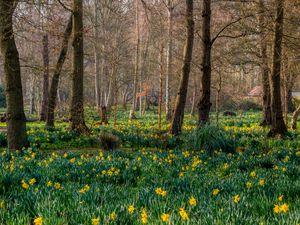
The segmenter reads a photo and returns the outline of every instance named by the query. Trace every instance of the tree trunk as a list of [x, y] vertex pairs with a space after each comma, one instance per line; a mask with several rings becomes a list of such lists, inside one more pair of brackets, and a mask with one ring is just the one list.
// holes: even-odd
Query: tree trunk
[[298, 117], [300, 113], [300, 105], [293, 113], [292, 118], [292, 122], [291, 129], [296, 130], [297, 128], [297, 123]]
[[18, 1], [14, 1], [0, 0], [0, 20], [1, 22], [0, 27], [1, 49], [3, 60], [5, 79], [5, 88], [7, 108], [6, 114], [7, 116], [7, 132], [8, 148], [12, 150], [20, 150], [27, 145], [26, 126], [26, 119], [24, 111], [23, 95], [22, 90], [21, 74], [20, 67], [19, 54], [16, 45], [14, 37], [13, 26], [13, 14]]
[[209, 120], [209, 115], [210, 109], [212, 104], [210, 100], [211, 94], [211, 50], [212, 46], [211, 35], [211, 0], [204, 0], [203, 3], [203, 10], [202, 14], [203, 20], [203, 26], [202, 30], [203, 40], [203, 48], [202, 69], [203, 73], [202, 74], [201, 87], [202, 85], [202, 95], [199, 101], [198, 106], [198, 126], [200, 126], [208, 122]]
[[48, 105], [47, 108], [46, 127], [54, 127], [54, 113], [56, 105], [56, 101], [58, 93], [58, 88], [59, 80], [62, 68], [65, 61], [68, 49], [68, 44], [72, 31], [72, 16], [70, 16], [68, 23], [68, 24], [64, 33], [63, 40], [60, 53], [53, 76], [51, 83], [49, 95]]
[[31, 78], [30, 83], [30, 105], [29, 114], [33, 115], [36, 111], [35, 106], [35, 81], [34, 74]]
[[259, 124], [262, 126], [267, 126], [271, 125], [271, 104], [270, 87], [269, 70], [268, 63], [267, 48], [267, 44], [265, 34], [265, 25], [266, 27], [265, 20], [265, 16], [263, 12], [267, 9], [265, 9], [264, 0], [260, 0], [259, 4], [260, 10], [259, 22], [260, 30], [260, 42], [261, 60], [260, 69], [261, 67], [262, 80], [263, 94], [262, 98], [263, 102], [263, 115], [262, 122]]
[[175, 108], [173, 117], [172, 121], [172, 125], [170, 133], [174, 135], [178, 135], [181, 131], [183, 122], [185, 105], [186, 103], [187, 92], [189, 79], [191, 61], [192, 59], [193, 48], [194, 38], [194, 31], [193, 8], [193, 0], [186, 0], [186, 17], [187, 35], [184, 53], [184, 59], [181, 76], [179, 88], [176, 99]]
[[172, 115], [170, 105], [170, 79], [172, 76], [172, 66], [173, 56], [172, 52], [173, 48], [173, 7], [172, 0], [168, 0], [168, 34], [167, 53], [167, 59], [166, 78], [166, 92], [165, 96], [166, 100], [165, 101], [166, 119], [169, 120], [171, 119]]
[[277, 12], [275, 30], [275, 37], [273, 63], [273, 72], [271, 78], [271, 102], [272, 120], [271, 127], [270, 131], [268, 135], [270, 137], [274, 137], [279, 135], [281, 137], [285, 136], [287, 132], [287, 128], [284, 122], [282, 113], [281, 92], [281, 79], [280, 75], [281, 71], [281, 63], [282, 43], [283, 33], [284, 11], [284, 0], [276, 0], [276, 4]]
[[164, 48], [163, 44], [161, 44], [160, 55], [160, 63], [159, 68], [160, 72], [159, 87], [159, 94], [158, 111], [158, 129], [161, 129], [161, 119], [162, 109], [163, 93], [163, 54]]
[[139, 19], [139, 5], [138, 0], [136, 0], [136, 21], [136, 46], [135, 65], [134, 78], [133, 91], [133, 95], [132, 106], [130, 114], [130, 119], [134, 119], [136, 118], [135, 115], [136, 105], [137, 99], [136, 94], [137, 96], [137, 88], [138, 80], [139, 66], [140, 42], [140, 38]]
[[48, 103], [49, 87], [49, 39], [48, 34], [44, 34], [42, 44], [43, 42], [43, 71], [43, 88], [42, 105], [40, 117], [40, 121], [46, 121], [47, 107]]
[[83, 41], [83, 0], [73, 0], [73, 51], [72, 58], [73, 62], [72, 77], [72, 89], [71, 112], [71, 116], [70, 121], [71, 119], [70, 129], [79, 133], [84, 133], [89, 131], [85, 123], [84, 114], [83, 84], [84, 72], [83, 62], [84, 58]]
[[100, 55], [98, 45], [98, 9], [97, 5], [98, 0], [94, 0], [94, 8], [95, 6], [94, 13], [94, 55], [95, 65], [94, 63], [95, 69], [95, 101], [97, 109], [99, 112], [101, 105], [101, 101], [100, 82]]

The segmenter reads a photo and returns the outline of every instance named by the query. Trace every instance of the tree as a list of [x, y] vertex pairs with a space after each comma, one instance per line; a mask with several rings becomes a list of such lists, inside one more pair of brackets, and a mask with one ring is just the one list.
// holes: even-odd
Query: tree
[[46, 127], [54, 127], [54, 110], [55, 112], [57, 94], [59, 81], [62, 68], [65, 61], [68, 49], [68, 45], [69, 41], [72, 31], [72, 16], [70, 16], [65, 32], [64, 32], [62, 44], [60, 52], [56, 66], [51, 83], [47, 108], [46, 125]]
[[204, 0], [203, 3], [203, 10], [202, 15], [203, 19], [202, 36], [203, 47], [202, 66], [202, 78], [201, 82], [202, 86], [202, 94], [198, 104], [198, 115], [199, 113], [198, 124], [199, 126], [208, 122], [209, 118], [209, 114], [212, 103], [210, 102], [211, 90], [211, 50], [213, 42], [212, 43], [211, 36], [211, 0]]
[[271, 125], [271, 103], [270, 88], [269, 75], [268, 58], [267, 51], [266, 28], [264, 11], [266, 10], [264, 0], [260, 0], [259, 3], [259, 13], [260, 39], [260, 52], [261, 50], [260, 56], [261, 60], [260, 61], [260, 65], [262, 77], [263, 97], [263, 116], [261, 124], [261, 126], [266, 126]]
[[0, 20], [1, 22], [0, 27], [1, 49], [2, 54], [4, 61], [5, 84], [5, 88], [7, 104], [7, 130], [8, 148], [14, 150], [18, 149], [22, 149], [27, 143], [26, 128], [26, 119], [24, 109], [22, 87], [20, 66], [19, 55], [16, 45], [14, 36], [13, 25], [13, 14], [18, 2], [17, 0], [8, 1], [6, 0], [0, 0]]
[[72, 47], [73, 45], [72, 60], [72, 91], [71, 108], [70, 129], [75, 131], [79, 133], [83, 133], [89, 131], [85, 123], [84, 117], [83, 92], [83, 79], [84, 75], [83, 62], [84, 58], [83, 41], [83, 0], [73, 0], [73, 40]]
[[269, 137], [274, 137], [278, 135], [282, 137], [286, 135], [287, 131], [287, 128], [284, 121], [282, 113], [281, 90], [281, 76], [280, 78], [281, 70], [281, 66], [282, 42], [283, 34], [284, 12], [284, 0], [276, 0], [276, 10], [275, 33], [274, 45], [273, 56], [273, 70], [271, 78], [271, 105], [272, 119], [270, 132], [268, 134]]
[[192, 58], [194, 39], [194, 30], [193, 7], [193, 0], [186, 0], [186, 13], [185, 17], [186, 21], [186, 36], [187, 34], [184, 52], [184, 60], [181, 75], [179, 87], [176, 99], [174, 114], [172, 120], [172, 125], [170, 133], [174, 135], [178, 135], [181, 131], [184, 116], [184, 112], [186, 101], [188, 86], [190, 70]]

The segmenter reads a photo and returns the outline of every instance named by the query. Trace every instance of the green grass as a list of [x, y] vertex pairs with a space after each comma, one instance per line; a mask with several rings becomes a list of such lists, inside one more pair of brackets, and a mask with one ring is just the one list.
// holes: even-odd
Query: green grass
[[[237, 153], [227, 154], [216, 149], [213, 155], [203, 150], [194, 151], [189, 143], [194, 141], [191, 134], [196, 124], [196, 118], [187, 114], [182, 136], [175, 138], [161, 133], [157, 128], [157, 117], [152, 114], [145, 115], [143, 119], [128, 123], [127, 114], [120, 113], [118, 126], [108, 125], [94, 128], [91, 136], [79, 136], [68, 131], [66, 124], [59, 125], [57, 129], [51, 132], [44, 130], [41, 123], [33, 123], [28, 132], [32, 146], [31, 150], [11, 153], [3, 150], [0, 157], [0, 224], [11, 225], [33, 225], [34, 218], [41, 217], [45, 225], [63, 225], [92, 224], [92, 218], [100, 218], [100, 224], [142, 225], [141, 217], [144, 209], [147, 216], [147, 224], [157, 225], [162, 224], [198, 224], [267, 225], [300, 225], [300, 156], [298, 132], [291, 132], [292, 139], [281, 140], [265, 138], [268, 130], [257, 126], [260, 117], [260, 113], [244, 113], [235, 118], [221, 118], [220, 125], [235, 143]], [[102, 131], [111, 132], [118, 136], [122, 142], [121, 150], [109, 152], [100, 151], [89, 141], [97, 139], [97, 135]], [[289, 207], [287, 212], [274, 213], [275, 204], [281, 206], [285, 204]], [[180, 217], [179, 208], [184, 208], [189, 218], [186, 222]], [[170, 215], [169, 223], [163, 222], [160, 216], [165, 213]], [[156, 194], [157, 187], [166, 191], [166, 197]], [[188, 202], [192, 196], [198, 202], [193, 206]], [[129, 205], [134, 205], [135, 210], [132, 215], [128, 211]], [[235, 204], [232, 198], [237, 195], [241, 200]], [[163, 130], [168, 131], [168, 124], [164, 120]], [[109, 218], [112, 213], [117, 215], [116, 221]], [[212, 195], [215, 189], [221, 191], [217, 196]], [[28, 184], [33, 178], [37, 181], [33, 184]], [[54, 188], [56, 182], [62, 188]], [[164, 149], [166, 142], [170, 148]], [[28, 185], [23, 187], [22, 180]], [[211, 122], [215, 122], [213, 113]], [[283, 196], [282, 202], [277, 198]]]

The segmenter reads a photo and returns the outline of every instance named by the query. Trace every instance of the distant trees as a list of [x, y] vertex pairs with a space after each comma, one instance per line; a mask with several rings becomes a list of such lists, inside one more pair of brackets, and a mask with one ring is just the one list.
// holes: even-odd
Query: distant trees
[[14, 150], [18, 149], [21, 150], [27, 144], [26, 127], [26, 119], [24, 111], [23, 97], [20, 66], [19, 58], [19, 54], [16, 46], [14, 33], [13, 28], [13, 14], [18, 2], [17, 0], [13, 0], [9, 1], [5, 0], [0, 0], [0, 29], [1, 47], [1, 51], [4, 61], [5, 84], [5, 88], [7, 104], [7, 108], [6, 112], [7, 116], [7, 130], [8, 148]]
[[172, 124], [170, 133], [174, 135], [178, 135], [181, 131], [183, 122], [186, 100], [188, 88], [189, 77], [192, 57], [194, 40], [194, 25], [193, 10], [194, 4], [193, 0], [186, 0], [186, 13], [185, 17], [186, 23], [186, 40], [184, 52], [184, 59], [181, 74], [180, 82], [176, 99], [173, 118], [172, 119]]

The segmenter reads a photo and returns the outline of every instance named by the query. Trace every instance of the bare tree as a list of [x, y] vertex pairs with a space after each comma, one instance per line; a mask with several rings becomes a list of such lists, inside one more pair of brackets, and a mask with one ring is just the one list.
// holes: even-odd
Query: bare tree
[[4, 61], [5, 85], [6, 96], [7, 106], [7, 133], [8, 145], [9, 149], [17, 150], [17, 149], [21, 150], [27, 144], [26, 127], [26, 118], [24, 113], [24, 109], [22, 87], [20, 67], [19, 54], [16, 45], [14, 36], [13, 25], [13, 14], [18, 1], [14, 0], [10, 1], [4, 0], [0, 0], [0, 20], [1, 22], [0, 27], [1, 49], [2, 54]]

